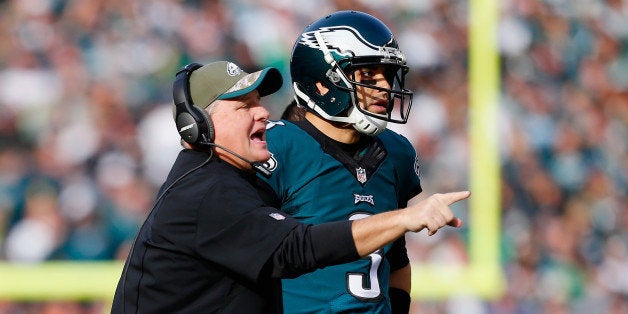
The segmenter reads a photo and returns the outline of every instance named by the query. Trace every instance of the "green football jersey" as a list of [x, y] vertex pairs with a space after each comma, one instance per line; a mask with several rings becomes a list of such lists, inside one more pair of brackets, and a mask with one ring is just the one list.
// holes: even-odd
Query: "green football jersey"
[[[298, 122], [299, 126], [283, 120], [269, 123], [266, 135], [271, 158], [267, 165], [272, 171], [272, 176], [266, 180], [274, 190], [279, 198], [282, 210], [305, 223], [318, 224], [326, 222], [357, 219], [406, 206], [409, 199], [421, 192], [416, 152], [410, 142], [404, 137], [388, 129], [377, 136], [363, 149], [350, 156], [333, 141], [323, 135], [307, 122]], [[282, 280], [283, 287], [284, 309], [286, 313], [316, 313], [361, 312], [390, 313], [390, 302], [388, 298], [388, 287], [390, 264], [385, 256], [391, 244], [367, 257], [350, 263], [326, 267], [293, 279]]]

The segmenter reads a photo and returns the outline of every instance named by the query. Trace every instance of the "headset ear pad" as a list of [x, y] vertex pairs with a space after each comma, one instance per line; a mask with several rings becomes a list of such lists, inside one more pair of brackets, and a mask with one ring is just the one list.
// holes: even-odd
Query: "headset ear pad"
[[203, 65], [197, 63], [193, 63], [184, 67], [178, 71], [173, 86], [173, 97], [175, 104], [175, 123], [178, 131], [182, 139], [186, 142], [192, 145], [200, 145], [209, 143], [213, 143], [214, 137], [214, 131], [212, 123], [208, 113], [203, 109], [193, 104], [190, 94], [189, 87], [189, 78], [192, 72]]
[[192, 105], [192, 110], [196, 112], [199, 119], [197, 124], [201, 137], [197, 143], [214, 143], [214, 131], [213, 124], [209, 115], [207, 111], [195, 105]]
[[197, 106], [193, 105], [186, 107], [183, 103], [177, 106], [185, 107], [184, 110], [177, 110], [176, 122], [177, 128], [182, 139], [186, 142], [192, 145], [200, 145], [208, 143], [213, 143], [214, 135], [213, 125], [207, 111]]

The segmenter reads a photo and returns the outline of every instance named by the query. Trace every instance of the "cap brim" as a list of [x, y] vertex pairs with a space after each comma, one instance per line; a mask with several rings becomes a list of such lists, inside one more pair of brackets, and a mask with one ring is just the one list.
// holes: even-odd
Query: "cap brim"
[[270, 67], [247, 75], [250, 76], [259, 74], [258, 78], [249, 86], [243, 89], [222, 94], [216, 99], [229, 99], [239, 97], [243, 95], [247, 94], [257, 89], [261, 98], [274, 93], [278, 91], [281, 87], [283, 83], [282, 77], [279, 71], [276, 68]]

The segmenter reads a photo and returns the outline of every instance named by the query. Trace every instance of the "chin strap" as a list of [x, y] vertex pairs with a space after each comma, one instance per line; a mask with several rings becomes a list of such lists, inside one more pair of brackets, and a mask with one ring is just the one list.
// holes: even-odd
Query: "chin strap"
[[353, 106], [349, 110], [349, 118], [352, 122], [354, 128], [362, 133], [370, 136], [374, 136], [380, 133], [385, 129], [387, 125], [387, 121], [370, 116], [366, 115]]

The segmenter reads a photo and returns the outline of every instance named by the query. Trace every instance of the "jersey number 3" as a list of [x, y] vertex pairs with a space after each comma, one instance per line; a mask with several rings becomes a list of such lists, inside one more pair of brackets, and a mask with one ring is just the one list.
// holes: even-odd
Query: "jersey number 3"
[[[359, 299], [365, 301], [377, 299], [381, 298], [381, 290], [378, 275], [378, 270], [383, 258], [383, 250], [381, 249], [370, 254], [369, 257], [371, 261], [370, 265], [369, 274], [357, 273], [347, 273], [347, 287], [350, 294]], [[369, 216], [369, 214], [361, 213], [350, 215], [349, 220], [358, 220]], [[368, 274], [369, 281], [365, 280]]]

